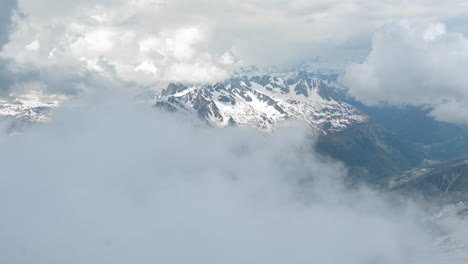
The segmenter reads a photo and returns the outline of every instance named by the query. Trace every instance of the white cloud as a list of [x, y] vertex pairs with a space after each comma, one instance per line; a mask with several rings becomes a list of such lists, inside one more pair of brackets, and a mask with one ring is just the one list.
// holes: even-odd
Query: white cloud
[[157, 69], [152, 62], [146, 61], [143, 62], [135, 68], [135, 71], [140, 71], [153, 74], [157, 72]]
[[92, 31], [86, 34], [81, 40], [85, 42], [86, 43], [81, 43], [80, 41], [74, 45], [79, 45], [77, 46], [83, 45], [85, 49], [91, 49], [91, 50], [104, 53], [113, 47], [113, 42], [117, 42], [116, 35], [116, 34], [108, 30], [103, 29], [99, 29], [101, 30]]
[[195, 44], [201, 40], [202, 38], [200, 30], [195, 27], [190, 27], [188, 28], [182, 28], [176, 31], [174, 38], [167, 38], [165, 41], [168, 50], [172, 52], [174, 57], [181, 60], [188, 60], [193, 58], [195, 52], [192, 47]]
[[231, 52], [227, 52], [223, 54], [220, 58], [220, 62], [226, 65], [231, 65], [235, 63], [235, 58], [232, 54]]
[[48, 59], [55, 59], [56, 58], [55, 53], [58, 51], [54, 48], [49, 52]]
[[418, 20], [405, 20], [384, 26], [376, 32], [373, 38], [371, 52], [362, 63], [349, 66], [342, 80], [344, 84], [350, 88], [350, 94], [368, 105], [377, 105], [385, 103], [400, 105], [419, 105], [426, 104], [434, 108], [432, 115], [439, 120], [451, 122], [468, 123], [468, 76], [466, 72], [468, 65], [468, 38], [459, 33], [447, 31], [444, 25], [439, 23], [429, 23]]
[[[308, 1], [297, 0], [291, 1], [273, 0], [269, 1], [251, 0], [237, 0], [215, 1], [199, 0], [191, 1], [179, 0], [163, 1], [147, 0], [141, 1], [113, 0], [63, 0], [58, 2], [54, 0], [19, 0], [19, 7], [27, 18], [19, 21], [10, 43], [5, 49], [4, 56], [29, 63], [44, 64], [67, 64], [82, 57], [96, 60], [100, 57], [104, 57], [115, 66], [119, 77], [140, 83], [141, 78], [129, 72], [144, 61], [150, 61], [159, 71], [144, 82], [155, 82], [177, 77], [179, 81], [187, 81], [181, 74], [176, 75], [171, 71], [179, 65], [188, 65], [199, 69], [201, 64], [208, 65], [205, 69], [212, 69], [216, 72], [228, 72], [236, 67], [254, 64], [263, 65], [286, 65], [317, 56], [325, 57], [330, 65], [340, 65], [350, 59], [364, 55], [369, 48], [367, 42], [373, 30], [396, 18], [407, 16], [418, 16], [430, 19], [445, 19], [468, 14], [465, 1], [459, 0], [440, 1], [424, 0], [405, 2], [398, 0], [379, 1], [359, 0], [346, 1], [330, 0]], [[41, 43], [41, 50], [32, 54], [17, 47], [25, 47], [32, 35]], [[58, 49], [54, 60], [47, 60], [49, 50]], [[218, 74], [214, 76], [204, 75], [207, 79], [199, 81], [213, 81], [224, 75]], [[231, 54], [234, 59], [222, 54]]]
[[31, 52], [35, 52], [35, 51], [39, 50], [40, 46], [40, 43], [36, 40], [27, 45], [25, 47], [26, 50]]
[[146, 54], [152, 52], [157, 52], [161, 49], [159, 49], [161, 46], [162, 45], [161, 40], [154, 36], [150, 36], [152, 37], [145, 38], [138, 43], [139, 47], [139, 49], [141, 52]]
[[167, 71], [167, 79], [172, 80], [183, 80], [194, 83], [204, 82], [204, 81], [212, 79], [215, 80], [219, 80], [228, 77], [228, 72], [225, 70], [207, 63], [200, 62], [202, 63], [191, 64], [187, 63], [179, 63], [171, 65]]

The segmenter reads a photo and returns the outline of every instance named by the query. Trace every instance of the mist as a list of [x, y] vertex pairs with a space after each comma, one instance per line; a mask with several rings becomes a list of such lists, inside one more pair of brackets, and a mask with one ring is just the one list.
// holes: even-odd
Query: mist
[[57, 111], [53, 122], [32, 127], [21, 136], [3, 136], [0, 140], [0, 156], [2, 172], [0, 176], [0, 263], [61, 263], [143, 263], [270, 263], [378, 264], [397, 263], [445, 263], [442, 254], [435, 246], [428, 227], [424, 223], [424, 211], [415, 203], [391, 199], [364, 186], [349, 188], [344, 184], [347, 172], [346, 166], [314, 153], [314, 142], [304, 125], [298, 124], [280, 129], [269, 136], [247, 128], [218, 129], [206, 127], [177, 115], [159, 112], [146, 106], [135, 104], [128, 94], [114, 91], [65, 106]]

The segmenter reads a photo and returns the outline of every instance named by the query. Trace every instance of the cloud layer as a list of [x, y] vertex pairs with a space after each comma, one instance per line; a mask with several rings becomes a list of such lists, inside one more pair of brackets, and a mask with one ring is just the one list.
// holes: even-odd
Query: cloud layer
[[5, 263], [139, 263], [320, 263], [328, 264], [349, 263], [434, 263], [432, 242], [422, 226], [418, 208], [410, 205], [395, 205], [367, 188], [348, 190], [342, 182], [346, 172], [342, 165], [322, 158], [313, 152], [310, 139], [301, 136], [300, 127], [286, 129], [267, 138], [254, 131], [237, 128], [227, 129], [210, 129], [195, 126], [177, 117], [160, 114], [130, 103], [127, 95], [119, 97], [114, 95], [94, 96], [87, 107], [64, 110], [54, 123], [36, 127], [23, 136], [1, 138], [0, 207], [2, 211], [0, 249], [0, 262]]
[[97, 0], [61, 1], [45, 0], [40, 2], [33, 0], [19, 0], [19, 7], [25, 18], [16, 18], [18, 26], [10, 44], [6, 48], [4, 55], [22, 62], [32, 62], [41, 66], [50, 64], [65, 65], [80, 61], [83, 67], [105, 73], [106, 69], [98, 65], [99, 60], [104, 58], [114, 67], [118, 76], [126, 80], [146, 84], [162, 80], [173, 80], [195, 82], [215, 81], [224, 78], [236, 67], [254, 64], [263, 65], [288, 65], [319, 56], [327, 59], [329, 63], [336, 65], [363, 56], [368, 50], [368, 41], [373, 30], [392, 20], [407, 16], [417, 16], [429, 19], [441, 20], [460, 17], [467, 14], [466, 1], [456, 0], [437, 2], [430, 0], [407, 1], [393, 0], [375, 2], [367, 0], [340, 1], [334, 0], [308, 1], [299, 0], [289, 1], [278, 0], [262, 1], [258, 0], [224, 1], [198, 0], [194, 1], [178, 0]]
[[372, 51], [362, 63], [349, 66], [342, 80], [345, 85], [350, 88], [350, 94], [369, 105], [389, 104], [404, 105], [428, 105], [434, 109], [431, 113], [436, 119], [449, 122], [468, 123], [468, 76], [466, 72], [468, 64], [468, 40], [463, 34], [447, 31], [445, 25], [438, 23], [429, 23], [418, 20], [404, 20], [386, 26], [375, 33], [372, 43]]

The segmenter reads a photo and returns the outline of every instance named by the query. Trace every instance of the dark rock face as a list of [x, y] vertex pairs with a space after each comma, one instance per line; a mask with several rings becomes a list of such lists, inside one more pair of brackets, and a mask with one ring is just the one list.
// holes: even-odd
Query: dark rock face
[[189, 88], [185, 85], [180, 83], [170, 83], [166, 89], [165, 88], [162, 95], [164, 96], [168, 96], [173, 95], [177, 93], [181, 92]]
[[233, 105], [236, 103], [235, 99], [231, 96], [219, 95], [218, 97], [218, 101], [225, 103], [231, 103]]

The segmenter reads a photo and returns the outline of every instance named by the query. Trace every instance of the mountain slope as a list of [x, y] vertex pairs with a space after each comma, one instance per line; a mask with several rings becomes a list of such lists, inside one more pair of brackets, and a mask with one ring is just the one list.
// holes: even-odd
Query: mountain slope
[[462, 158], [442, 164], [433, 169], [419, 175], [416, 175], [398, 186], [395, 189], [405, 192], [421, 192], [426, 198], [433, 199], [455, 200], [456, 201], [463, 200], [468, 201], [468, 157]]
[[449, 161], [468, 154], [468, 126], [460, 124], [454, 124], [437, 121], [430, 114], [431, 109], [426, 106], [412, 107], [414, 106], [398, 107], [367, 107], [353, 100], [347, 100], [347, 102], [366, 113], [384, 126], [388, 132], [392, 134], [404, 144], [399, 147], [402, 151], [412, 152], [417, 151], [417, 157], [413, 157], [418, 159], [422, 156], [425, 159], [441, 161]]
[[344, 93], [325, 77], [304, 71], [296, 72], [262, 75], [237, 75], [218, 83], [207, 85], [188, 85], [180, 83], [173, 83], [156, 95], [155, 104], [157, 108], [186, 113], [196, 116], [208, 124], [220, 127], [235, 125], [251, 126], [267, 132], [274, 130], [277, 126], [286, 125], [289, 121], [304, 120], [308, 125], [312, 134], [318, 136], [317, 147], [322, 154], [341, 160], [356, 171], [355, 176], [375, 183], [381, 183], [383, 178], [394, 174], [399, 171], [408, 169], [422, 160], [409, 159], [393, 145], [399, 145], [398, 140], [388, 133], [385, 128], [357, 108], [346, 102], [346, 97]]

